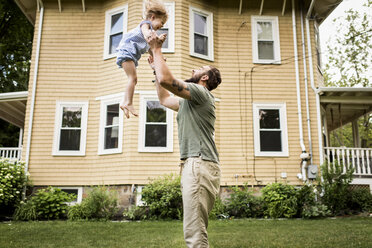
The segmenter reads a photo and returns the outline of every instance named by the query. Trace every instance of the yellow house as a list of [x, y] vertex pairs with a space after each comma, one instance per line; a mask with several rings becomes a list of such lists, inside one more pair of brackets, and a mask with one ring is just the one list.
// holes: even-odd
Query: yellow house
[[[372, 149], [350, 148], [327, 148], [328, 130], [341, 126], [328, 120], [330, 109], [346, 104], [351, 111], [340, 113], [338, 118], [350, 122], [372, 108], [372, 89], [361, 90], [324, 88], [322, 82], [318, 26], [342, 0], [289, 0], [219, 1], [205, 0], [165, 0], [169, 15], [168, 23], [160, 30], [169, 34], [163, 50], [172, 73], [178, 78], [189, 78], [192, 69], [209, 64], [221, 69], [222, 83], [213, 93], [217, 99], [217, 116], [215, 137], [220, 157], [223, 186], [247, 183], [255, 187], [275, 182], [285, 182], [299, 186], [306, 180], [311, 180], [318, 175], [319, 167], [326, 159], [334, 160], [354, 157], [353, 149], [364, 155], [361, 161], [357, 156], [360, 176], [371, 176], [372, 158]], [[143, 55], [138, 68], [138, 80], [133, 103], [141, 116], [125, 119], [119, 107], [127, 80], [124, 71], [115, 65], [115, 49], [123, 34], [138, 25], [141, 20], [143, 11], [143, 1], [133, 0], [15, 0], [35, 28], [31, 70], [24, 127], [22, 155], [35, 186], [53, 185], [77, 191], [80, 195], [89, 186], [106, 184], [116, 187], [128, 198], [137, 186], [145, 185], [152, 178], [169, 173], [178, 173], [179, 153], [175, 113], [162, 107], [158, 101], [153, 83], [152, 71], [147, 64], [147, 54]], [[362, 183], [372, 184], [370, 179], [361, 178]]]

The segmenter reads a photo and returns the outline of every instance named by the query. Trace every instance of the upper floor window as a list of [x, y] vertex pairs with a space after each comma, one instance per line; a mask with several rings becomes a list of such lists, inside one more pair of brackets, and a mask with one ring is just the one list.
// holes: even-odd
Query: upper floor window
[[252, 16], [252, 39], [253, 59], [253, 63], [274, 63], [279, 64], [281, 63], [280, 50], [279, 32], [278, 21], [278, 17], [262, 16]]
[[112, 58], [116, 56], [116, 49], [120, 42], [123, 36], [123, 34], [127, 32], [127, 26], [128, 6], [124, 5], [117, 8], [110, 10], [106, 11], [105, 25], [105, 29], [104, 52], [104, 59]]
[[86, 136], [87, 125], [88, 109], [88, 102], [57, 102], [56, 111], [55, 128], [53, 150], [53, 155], [72, 156], [85, 156]]
[[141, 98], [140, 121], [139, 149], [139, 152], [173, 152], [173, 111], [162, 106], [156, 96], [148, 95], [142, 95]]
[[254, 136], [255, 156], [288, 156], [288, 139], [287, 135], [286, 112], [286, 104], [253, 104], [254, 132]]
[[119, 105], [123, 97], [120, 96], [106, 98], [101, 100], [100, 115], [101, 113], [100, 121], [100, 125], [98, 154], [105, 154], [122, 153], [122, 142], [123, 120], [123, 111], [120, 110]]
[[158, 36], [159, 35], [163, 33], [167, 33], [167, 37], [163, 44], [162, 48], [162, 52], [167, 53], [173, 53], [174, 51], [175, 30], [175, 25], [174, 21], [175, 17], [175, 3], [173, 2], [164, 2], [165, 7], [167, 8], [168, 14], [168, 19], [167, 21], [162, 28], [157, 31]]
[[213, 36], [213, 13], [195, 8], [190, 6], [190, 55], [209, 60], [214, 61]]

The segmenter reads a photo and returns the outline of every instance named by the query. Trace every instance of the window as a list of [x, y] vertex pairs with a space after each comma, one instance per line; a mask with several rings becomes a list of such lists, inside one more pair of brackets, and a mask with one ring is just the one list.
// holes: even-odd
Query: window
[[114, 96], [113, 95], [107, 96], [101, 98], [100, 116], [100, 125], [98, 154], [102, 155], [105, 154], [122, 153], [122, 141], [123, 119], [123, 111], [121, 111], [119, 106], [121, 101], [124, 98], [120, 95]]
[[286, 120], [286, 104], [253, 104], [254, 130], [254, 136], [255, 152], [255, 156], [288, 156], [288, 142]]
[[209, 12], [195, 8], [190, 6], [190, 55], [209, 60], [214, 61], [213, 42], [213, 13]]
[[160, 103], [158, 99], [155, 95], [148, 96], [142, 95], [141, 98], [140, 123], [139, 148], [139, 152], [173, 152], [173, 111], [164, 107]]
[[116, 56], [116, 49], [120, 42], [123, 36], [123, 34], [127, 32], [127, 24], [128, 8], [126, 4], [117, 8], [107, 11], [106, 12], [105, 25], [105, 29], [104, 52], [104, 59], [112, 58]]
[[76, 198], [72, 201], [71, 202], [67, 202], [68, 205], [74, 205], [82, 202], [82, 187], [58, 187], [60, 190], [65, 192], [69, 194], [75, 194]]
[[280, 50], [279, 33], [278, 21], [278, 17], [260, 16], [252, 16], [252, 25], [253, 63], [270, 63], [281, 64]]
[[173, 2], [164, 2], [165, 7], [167, 8], [168, 14], [168, 19], [167, 21], [162, 28], [157, 31], [158, 36], [159, 35], [163, 33], [167, 33], [167, 37], [163, 44], [162, 48], [162, 52], [167, 53], [173, 53], [174, 51], [174, 42], [175, 36], [174, 31], [174, 23], [175, 13], [174, 15], [175, 3]]
[[80, 156], [85, 156], [86, 136], [87, 123], [88, 111], [88, 102], [57, 102], [56, 110], [55, 129], [53, 151], [53, 155]]

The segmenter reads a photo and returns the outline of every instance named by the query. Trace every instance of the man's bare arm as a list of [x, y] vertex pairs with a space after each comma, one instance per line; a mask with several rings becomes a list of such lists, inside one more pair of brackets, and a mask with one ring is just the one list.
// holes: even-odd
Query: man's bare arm
[[172, 74], [169, 69], [162, 55], [161, 46], [163, 41], [156, 36], [156, 34], [152, 34], [148, 40], [149, 45], [152, 50], [154, 59], [154, 67], [156, 72], [157, 80], [159, 80], [161, 86], [174, 94], [178, 96], [189, 100], [191, 97], [189, 88], [187, 83], [181, 80], [176, 79]]

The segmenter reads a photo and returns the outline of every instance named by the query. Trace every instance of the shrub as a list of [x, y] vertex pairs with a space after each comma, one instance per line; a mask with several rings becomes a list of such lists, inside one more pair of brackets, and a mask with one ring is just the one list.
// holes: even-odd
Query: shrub
[[25, 168], [25, 163], [17, 161], [12, 161], [5, 159], [0, 158], [0, 209], [8, 208], [13, 209], [21, 200], [22, 195], [23, 187], [26, 186], [27, 181], [27, 177], [24, 170]]
[[238, 218], [261, 217], [263, 216], [264, 212], [264, 203], [260, 197], [253, 197], [252, 192], [247, 185], [246, 185], [241, 188], [237, 187], [231, 187], [232, 192], [227, 200], [226, 205], [226, 210], [229, 215]]
[[19, 205], [17, 207], [13, 216], [15, 220], [29, 221], [30, 220], [37, 220], [38, 216], [37, 215], [36, 207], [33, 201], [29, 200], [25, 202], [21, 201]]
[[312, 205], [304, 205], [304, 207], [302, 211], [302, 217], [307, 219], [314, 218], [318, 218], [327, 217], [331, 215], [331, 212], [326, 205], [322, 204], [318, 202], [316, 202]]
[[219, 196], [218, 195], [215, 201], [214, 205], [209, 215], [209, 218], [212, 219], [225, 219], [229, 217], [228, 213], [227, 213], [225, 204]]
[[321, 184], [323, 191], [322, 202], [330, 209], [332, 213], [336, 215], [344, 213], [348, 208], [347, 204], [348, 202], [348, 189], [353, 176], [353, 168], [346, 168], [346, 172], [343, 172], [343, 165], [339, 165], [337, 161], [334, 161], [334, 163], [330, 163], [327, 167], [327, 162], [321, 167], [323, 179], [323, 181]]
[[180, 182], [180, 177], [173, 174], [169, 174], [158, 178], [158, 179], [153, 180], [147, 185], [143, 188], [142, 193], [142, 199], [145, 203], [145, 206], [140, 206], [134, 207], [124, 212], [123, 214], [125, 218], [133, 220], [144, 219], [182, 219], [182, 196]]
[[37, 219], [56, 219], [65, 218], [67, 215], [67, 211], [68, 207], [67, 202], [74, 200], [76, 196], [73, 194], [69, 194], [65, 192], [58, 188], [49, 187], [46, 189], [42, 189], [37, 192], [34, 196], [32, 196], [30, 200], [35, 207], [37, 216]]
[[365, 188], [357, 188], [355, 189], [349, 189], [348, 205], [351, 210], [358, 212], [372, 212], [372, 195], [369, 189]]
[[108, 220], [114, 217], [118, 210], [118, 197], [116, 193], [109, 190], [104, 186], [100, 186], [94, 188], [87, 196], [87, 197], [83, 199], [82, 203], [71, 206], [68, 212], [68, 217], [70, 220], [89, 219], [99, 219]]
[[267, 210], [265, 211], [265, 215], [274, 218], [279, 218], [283, 217], [290, 218], [294, 216], [297, 212], [297, 199], [295, 187], [293, 186], [280, 183], [274, 183], [264, 187], [262, 190], [263, 195], [263, 199], [267, 205]]
[[142, 199], [149, 208], [149, 218], [172, 219], [182, 219], [182, 196], [180, 182], [180, 176], [176, 176], [173, 174], [169, 174], [171, 175], [166, 175], [150, 182], [150, 183], [143, 188], [142, 193]]
[[298, 217], [305, 217], [303, 216], [303, 212], [306, 208], [307, 209], [316, 204], [316, 197], [315, 190], [314, 186], [310, 185], [305, 185], [297, 189], [297, 212], [295, 216]]

